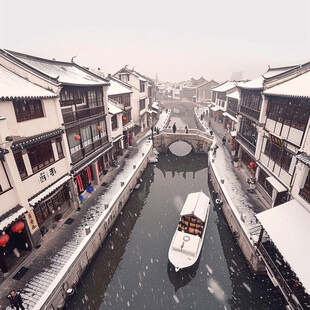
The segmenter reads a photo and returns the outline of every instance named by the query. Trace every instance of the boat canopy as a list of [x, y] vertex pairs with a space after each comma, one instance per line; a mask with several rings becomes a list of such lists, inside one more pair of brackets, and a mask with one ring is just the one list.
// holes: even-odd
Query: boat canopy
[[182, 210], [181, 212], [181, 216], [188, 215], [193, 215], [203, 221], [205, 220], [207, 209], [208, 211], [208, 206], [210, 199], [202, 192], [195, 192], [197, 193], [192, 193], [188, 195]]

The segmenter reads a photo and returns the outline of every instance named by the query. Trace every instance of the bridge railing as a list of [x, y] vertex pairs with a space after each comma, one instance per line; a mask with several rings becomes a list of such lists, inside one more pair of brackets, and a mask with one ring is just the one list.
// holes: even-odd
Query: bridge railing
[[209, 139], [213, 140], [213, 135], [212, 137], [209, 133], [196, 129], [188, 129], [188, 131], [187, 133], [185, 129], [177, 129], [175, 133], [173, 133], [173, 129], [169, 128], [167, 128], [163, 130], [162, 133], [167, 134], [181, 134], [196, 135]]

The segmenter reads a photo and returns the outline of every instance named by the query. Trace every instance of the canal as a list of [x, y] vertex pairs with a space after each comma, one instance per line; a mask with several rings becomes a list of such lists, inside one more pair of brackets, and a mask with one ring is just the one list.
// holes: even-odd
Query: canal
[[210, 196], [208, 180], [207, 156], [190, 154], [181, 157], [171, 154], [159, 156], [158, 163], [149, 165], [143, 174], [141, 186], [134, 191], [112, 229], [85, 273], [77, 287], [76, 292], [67, 303], [66, 309], [84, 310], [111, 309], [208, 309], [212, 310], [223, 309], [238, 309], [242, 310], [255, 309], [285, 309], [285, 304], [281, 296], [266, 276], [254, 276], [250, 271], [242, 254], [233, 237], [220, 208], [211, 202], [211, 207], [204, 244], [198, 262], [189, 270], [175, 273], [168, 262], [168, 249], [179, 220], [179, 213], [188, 194], [192, 192], [201, 191]]

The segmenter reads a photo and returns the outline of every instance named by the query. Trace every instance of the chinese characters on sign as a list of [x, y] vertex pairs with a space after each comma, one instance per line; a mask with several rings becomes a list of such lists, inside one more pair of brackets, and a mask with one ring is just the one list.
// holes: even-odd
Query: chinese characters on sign
[[54, 176], [56, 174], [56, 170], [55, 167], [51, 167], [48, 171], [44, 171], [40, 172], [38, 180], [39, 184], [43, 183], [43, 182], [47, 181], [47, 180], [50, 176]]
[[270, 133], [269, 134], [269, 138], [272, 143], [281, 148], [283, 148], [283, 139], [281, 139], [275, 136]]

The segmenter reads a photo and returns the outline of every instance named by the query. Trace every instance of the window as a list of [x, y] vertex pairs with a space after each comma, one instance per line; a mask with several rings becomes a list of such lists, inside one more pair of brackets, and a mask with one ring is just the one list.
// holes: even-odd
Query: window
[[78, 133], [78, 135], [80, 134], [78, 129], [74, 132], [68, 133], [67, 138], [68, 138], [68, 142], [70, 150], [70, 154], [73, 154], [77, 152], [81, 149], [80, 141], [79, 140], [75, 140], [74, 138]]
[[140, 111], [144, 109], [145, 109], [145, 99], [143, 99], [139, 101], [140, 107]]
[[59, 139], [56, 139], [56, 146], [59, 159], [62, 159], [64, 156], [62, 145], [61, 141], [63, 140], [61, 138], [57, 138]]
[[113, 115], [111, 118], [112, 131], [113, 130], [114, 130], [118, 128], [117, 115]]
[[240, 105], [240, 112], [245, 114], [256, 119], [260, 118], [259, 117], [259, 113], [261, 109], [262, 97], [260, 91], [246, 90], [242, 90], [241, 94]]
[[290, 166], [293, 155], [288, 150], [284, 148], [280, 148], [280, 147], [270, 142], [269, 138], [266, 142], [265, 153], [268, 157], [276, 163], [286, 171], [289, 171]]
[[22, 154], [20, 151], [19, 153], [15, 153], [14, 156], [15, 160], [20, 176], [22, 180], [26, 178], [28, 176], [25, 166], [22, 156]]
[[92, 144], [92, 140], [91, 131], [90, 125], [84, 127], [80, 129], [81, 133], [81, 137], [83, 148], [84, 148], [89, 145]]
[[101, 129], [102, 127], [101, 132], [101, 137], [103, 137], [107, 136], [107, 133], [106, 124], [105, 120], [101, 120], [100, 123]]
[[0, 194], [4, 191], [5, 191], [11, 188], [11, 184], [8, 177], [4, 164], [2, 160], [0, 160], [0, 178], [1, 182], [0, 187]]
[[21, 122], [42, 117], [44, 117], [43, 112], [43, 110], [41, 100], [14, 100], [13, 103], [17, 122]]
[[100, 139], [100, 131], [102, 131], [97, 129], [97, 128], [99, 125], [99, 123], [94, 123], [92, 124], [91, 125], [91, 129], [92, 133], [93, 141], [96, 141]]
[[98, 105], [97, 103], [96, 96], [96, 92], [92, 90], [87, 92], [88, 98], [88, 106], [90, 107], [94, 107]]
[[310, 169], [309, 171], [303, 188], [300, 189], [299, 195], [303, 197], [303, 199], [305, 199], [309, 204], [310, 202]]
[[242, 118], [241, 122], [240, 131], [239, 133], [253, 145], [256, 146], [257, 136], [257, 131], [255, 123], [246, 118]]
[[266, 113], [268, 118], [284, 124], [285, 125], [304, 131], [306, 127], [310, 114], [309, 103], [309, 99], [292, 98], [294, 99], [288, 98], [270, 97], [268, 102], [267, 109]]
[[32, 168], [33, 172], [37, 171], [55, 161], [51, 141], [49, 141], [42, 144], [32, 147], [27, 150], [29, 158]]
[[273, 187], [272, 186], [266, 179], [268, 177], [269, 177], [266, 172], [261, 169], [260, 169], [258, 177], [258, 183], [265, 189], [269, 196], [272, 196]]
[[141, 81], [140, 82], [140, 92], [145, 92], [145, 82]]

